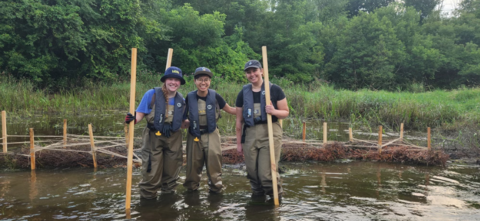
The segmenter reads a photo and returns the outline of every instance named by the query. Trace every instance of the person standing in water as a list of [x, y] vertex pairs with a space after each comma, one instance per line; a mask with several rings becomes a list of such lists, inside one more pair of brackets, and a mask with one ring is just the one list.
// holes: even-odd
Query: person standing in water
[[236, 107], [230, 107], [220, 95], [210, 88], [210, 84], [213, 74], [208, 68], [200, 67], [194, 71], [194, 80], [197, 90], [187, 93], [186, 102], [188, 108], [186, 113], [189, 121], [189, 128], [187, 138], [187, 160], [186, 179], [183, 185], [190, 191], [194, 191], [198, 190], [201, 178], [203, 166], [205, 165], [208, 178], [209, 193], [219, 193], [223, 190], [222, 178], [221, 180], [222, 173], [221, 169], [222, 165], [222, 154], [220, 138], [220, 134], [216, 124], [220, 116], [220, 111], [223, 110], [230, 114], [236, 114]]
[[183, 96], [178, 91], [181, 85], [186, 84], [180, 68], [172, 66], [167, 69], [161, 79], [163, 83], [162, 87], [158, 87], [148, 90], [144, 95], [138, 107], [137, 106], [135, 117], [130, 113], [127, 114], [125, 121], [127, 123], [133, 121], [138, 124], [145, 116], [147, 125], [143, 132], [142, 159], [142, 181], [139, 183], [141, 198], [148, 199], [156, 199], [158, 189], [165, 193], [174, 193], [176, 188], [180, 170], [183, 162], [182, 143], [182, 130], [180, 130], [183, 121], [184, 112], [186, 108], [185, 102]]
[[[275, 164], [278, 165], [281, 149], [283, 131], [277, 119], [283, 119], [289, 116], [289, 110], [286, 97], [282, 89], [278, 86], [270, 83], [271, 101], [266, 101], [265, 94], [265, 88], [263, 78], [263, 70], [259, 61], [255, 60], [251, 60], [246, 63], [244, 67], [245, 75], [250, 84], [244, 85], [242, 90], [238, 94], [236, 102], [236, 126], [237, 148], [238, 153], [244, 154], [247, 173], [247, 177], [250, 181], [252, 192], [252, 197], [262, 197], [269, 195], [273, 200], [273, 192], [269, 144], [267, 120], [267, 114], [272, 114], [272, 122], [275, 156]], [[277, 181], [279, 197], [281, 197], [283, 190], [282, 190], [280, 177], [277, 171]]]

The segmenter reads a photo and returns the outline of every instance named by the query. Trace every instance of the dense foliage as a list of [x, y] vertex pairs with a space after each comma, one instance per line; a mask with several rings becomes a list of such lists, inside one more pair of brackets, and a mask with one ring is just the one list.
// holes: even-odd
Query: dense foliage
[[165, 68], [167, 49], [174, 48], [173, 65], [178, 66], [188, 74], [201, 65], [212, 69], [217, 77], [229, 81], [244, 82], [242, 66], [248, 59], [261, 59], [261, 46], [268, 46], [269, 73], [278, 80], [307, 83], [313, 81], [327, 81], [338, 87], [349, 89], [361, 89], [412, 90], [412, 86], [423, 88], [457, 88], [461, 86], [478, 86], [480, 82], [480, 0], [464, 0], [452, 14], [446, 15], [440, 10], [441, 0], [406, 0], [402, 2], [387, 0], [222, 0], [215, 1], [188, 0], [1, 0], [0, 5], [0, 74], [19, 79], [28, 79], [34, 82], [36, 87], [55, 91], [73, 88], [91, 81], [114, 82], [129, 79], [130, 59], [130, 48], [137, 47], [139, 69], [162, 73]]

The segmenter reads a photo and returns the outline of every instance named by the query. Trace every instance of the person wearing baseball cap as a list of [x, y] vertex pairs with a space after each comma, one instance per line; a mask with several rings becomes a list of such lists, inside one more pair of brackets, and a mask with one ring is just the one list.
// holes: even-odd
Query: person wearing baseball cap
[[[258, 60], [249, 60], [244, 67], [245, 76], [250, 83], [244, 86], [238, 94], [236, 102], [236, 123], [237, 153], [244, 154], [247, 173], [247, 177], [250, 181], [252, 192], [252, 198], [259, 199], [265, 199], [267, 194], [273, 200], [273, 192], [269, 145], [267, 119], [267, 114], [272, 115], [274, 144], [276, 165], [278, 165], [282, 142], [283, 131], [278, 121], [289, 116], [289, 110], [287, 100], [283, 90], [277, 85], [270, 83], [270, 97], [271, 101], [266, 101], [262, 66]], [[277, 181], [279, 198], [283, 192], [281, 185], [280, 177], [277, 171]]]
[[194, 80], [197, 90], [188, 93], [186, 100], [186, 104], [188, 108], [186, 112], [186, 117], [188, 117], [189, 125], [186, 150], [187, 154], [186, 178], [184, 184], [188, 192], [198, 191], [202, 174], [202, 170], [205, 164], [208, 179], [209, 193], [222, 193], [223, 185], [221, 178], [222, 174], [221, 170], [222, 166], [222, 154], [220, 138], [220, 134], [217, 126], [217, 122], [220, 117], [220, 109], [232, 115], [236, 114], [236, 107], [230, 107], [223, 97], [214, 90], [210, 89], [211, 78], [213, 77], [213, 73], [207, 67], [198, 67], [194, 73]]
[[183, 118], [186, 107], [183, 95], [177, 91], [185, 82], [180, 68], [171, 66], [165, 72], [161, 79], [163, 83], [162, 87], [156, 87], [147, 91], [144, 95], [136, 111], [135, 115], [128, 113], [125, 120], [126, 124], [132, 122], [137, 123], [146, 117], [147, 125], [143, 133], [143, 141], [141, 157], [142, 159], [142, 180], [139, 184], [141, 198], [146, 199], [156, 199], [158, 189], [165, 193], [171, 193], [175, 191], [179, 177], [180, 170], [183, 163], [182, 142], [182, 133], [181, 126], [185, 123]]

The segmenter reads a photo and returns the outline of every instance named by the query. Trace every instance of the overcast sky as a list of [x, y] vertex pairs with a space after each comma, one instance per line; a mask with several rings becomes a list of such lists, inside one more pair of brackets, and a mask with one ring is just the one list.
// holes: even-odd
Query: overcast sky
[[443, 0], [443, 11], [446, 12], [451, 13], [454, 9], [458, 7], [459, 3], [462, 1], [460, 0]]

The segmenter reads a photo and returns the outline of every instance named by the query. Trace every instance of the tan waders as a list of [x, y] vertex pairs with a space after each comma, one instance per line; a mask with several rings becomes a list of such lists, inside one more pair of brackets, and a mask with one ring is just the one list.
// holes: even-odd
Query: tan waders
[[[182, 141], [182, 130], [171, 132], [171, 136], [168, 138], [162, 135], [157, 131], [145, 128], [143, 133], [142, 160], [142, 180], [139, 184], [141, 197], [149, 199], [155, 198], [157, 195], [157, 191], [161, 189], [164, 192], [173, 192], [178, 184], [179, 174], [183, 162]], [[154, 113], [155, 108], [153, 108], [152, 112], [146, 116], [147, 122], [149, 123], [153, 123]], [[168, 114], [171, 115], [166, 118], [166, 122], [171, 122], [173, 114]], [[168, 109], [173, 109], [170, 104]]]
[[[242, 145], [245, 158], [247, 173], [247, 177], [250, 181], [251, 187], [254, 195], [258, 196], [265, 195], [273, 195], [272, 179], [271, 172], [270, 158], [268, 134], [268, 128], [267, 124], [258, 124], [252, 127], [247, 127], [245, 131], [245, 143]], [[272, 124], [273, 128], [273, 132], [275, 155], [275, 163], [277, 166], [280, 159], [281, 145], [283, 131], [278, 122]], [[277, 171], [277, 183], [279, 196], [283, 193], [280, 177]]]
[[[202, 137], [196, 137], [188, 133], [187, 140], [187, 162], [186, 179], [183, 185], [189, 190], [198, 190], [203, 168], [205, 164], [208, 178], [208, 183], [210, 192], [218, 193], [222, 191], [223, 186], [221, 177], [222, 175], [221, 169], [222, 165], [222, 154], [219, 130], [215, 129], [212, 133], [205, 133], [200, 136]], [[207, 128], [206, 106], [206, 102], [198, 98], [199, 121], [200, 127]], [[219, 109], [216, 112], [216, 119], [218, 119]], [[200, 131], [205, 131], [208, 129], [204, 129]]]

